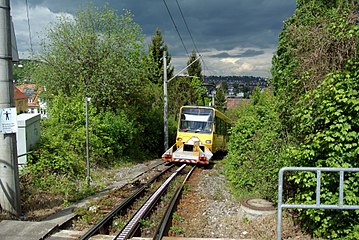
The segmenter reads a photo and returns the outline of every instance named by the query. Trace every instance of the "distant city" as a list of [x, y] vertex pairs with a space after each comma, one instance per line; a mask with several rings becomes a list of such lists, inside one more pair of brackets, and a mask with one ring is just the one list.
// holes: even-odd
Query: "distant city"
[[204, 84], [207, 85], [207, 90], [211, 86], [216, 86], [218, 89], [222, 84], [227, 91], [227, 97], [231, 97], [248, 98], [256, 86], [259, 86], [261, 90], [269, 86], [269, 82], [265, 78], [261, 77], [247, 76], [204, 76]]
[[260, 86], [264, 86], [268, 85], [268, 82], [263, 77], [247, 76], [205, 76], [204, 78], [204, 82], [218, 83], [219, 82], [225, 81], [229, 84], [237, 83], [240, 85], [255, 86], [259, 84]]

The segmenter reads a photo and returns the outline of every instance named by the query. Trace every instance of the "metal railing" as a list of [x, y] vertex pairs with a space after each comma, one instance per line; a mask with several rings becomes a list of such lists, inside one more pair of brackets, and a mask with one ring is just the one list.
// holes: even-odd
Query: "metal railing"
[[17, 156], [17, 158], [21, 158], [20, 157], [28, 155], [32, 153], [34, 151], [30, 151], [25, 153], [24, 153]]
[[[285, 167], [280, 169], [279, 173], [278, 184], [278, 198], [277, 233], [277, 240], [281, 240], [282, 211], [282, 208], [290, 208], [313, 209], [328, 209], [351, 210], [355, 210], [359, 209], [359, 205], [344, 205], [344, 172], [359, 172], [359, 168], [330, 168], [308, 167]], [[283, 190], [283, 176], [285, 171], [304, 171], [315, 172], [317, 173], [316, 180], [316, 204], [282, 204]], [[320, 203], [321, 178], [321, 172], [339, 172], [339, 205], [323, 204]]]

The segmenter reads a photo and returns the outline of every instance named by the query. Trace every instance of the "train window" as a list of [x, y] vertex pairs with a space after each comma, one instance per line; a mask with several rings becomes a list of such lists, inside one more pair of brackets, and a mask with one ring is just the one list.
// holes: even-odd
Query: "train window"
[[209, 109], [197, 108], [182, 108], [179, 131], [187, 132], [204, 133], [208, 133], [212, 132], [213, 118], [213, 110]]
[[200, 115], [211, 115], [211, 116], [213, 115], [213, 111], [212, 109], [202, 108], [182, 108], [182, 109], [181, 113], [183, 114]]
[[220, 124], [219, 133], [220, 134], [222, 135], [223, 133], [223, 120], [221, 119], [219, 119]]
[[227, 134], [227, 124], [223, 119], [216, 117], [215, 123], [216, 122], [215, 132], [216, 134], [225, 135]]

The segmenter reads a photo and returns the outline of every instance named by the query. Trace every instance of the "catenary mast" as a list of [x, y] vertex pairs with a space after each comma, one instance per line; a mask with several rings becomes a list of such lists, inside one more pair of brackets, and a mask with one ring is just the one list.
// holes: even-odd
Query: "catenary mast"
[[[0, 132], [0, 203], [2, 210], [6, 211], [14, 215], [19, 216], [21, 212], [20, 207], [20, 193], [19, 188], [18, 167], [16, 143], [16, 133], [6, 133]], [[12, 78], [12, 60], [11, 37], [10, 1], [11, 0], [0, 0], [0, 113], [2, 113], [2, 109], [14, 107], [14, 88]]]

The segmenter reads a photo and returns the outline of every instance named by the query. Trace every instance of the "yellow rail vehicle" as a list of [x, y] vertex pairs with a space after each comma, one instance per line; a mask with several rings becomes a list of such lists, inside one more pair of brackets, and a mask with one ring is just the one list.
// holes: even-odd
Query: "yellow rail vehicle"
[[180, 109], [178, 126], [176, 139], [176, 143], [162, 155], [162, 160], [169, 162], [176, 162], [200, 164], [208, 164], [214, 153], [225, 150], [227, 149], [228, 139], [228, 130], [230, 126], [230, 120], [225, 115], [214, 108], [202, 106], [184, 106]]

